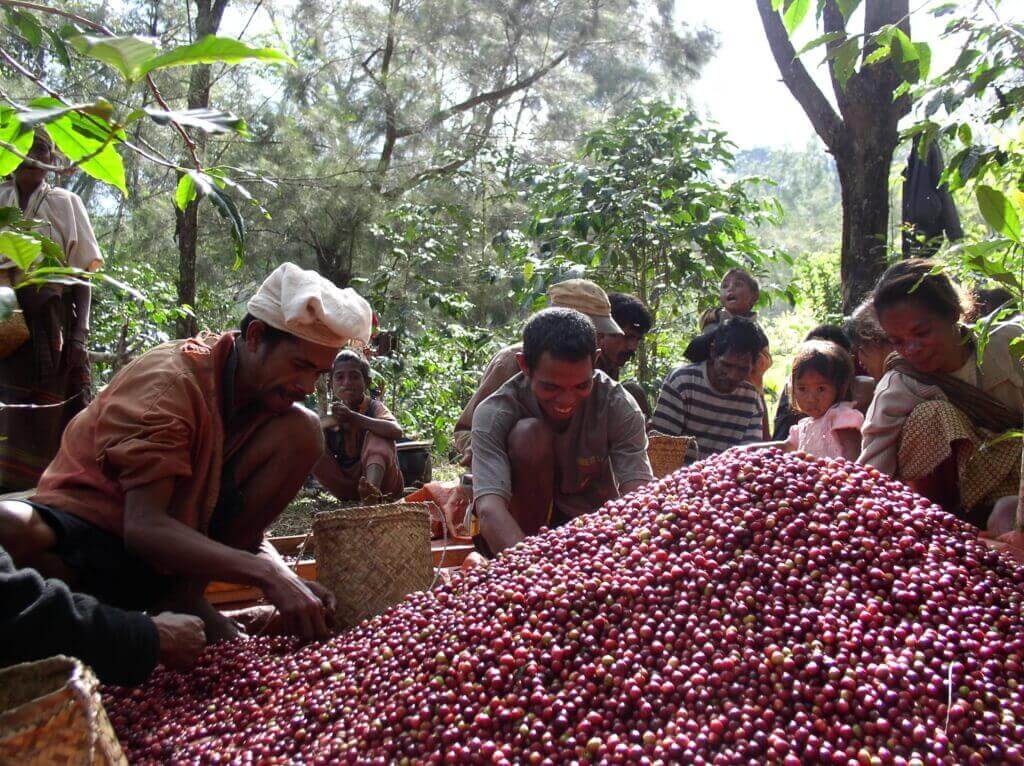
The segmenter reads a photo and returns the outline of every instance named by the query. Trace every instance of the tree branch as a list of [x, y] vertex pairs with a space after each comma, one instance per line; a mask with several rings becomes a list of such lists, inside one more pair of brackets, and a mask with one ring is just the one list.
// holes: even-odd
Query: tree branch
[[815, 131], [834, 155], [845, 141], [845, 126], [839, 116], [810, 76], [803, 64], [796, 56], [796, 52], [788, 36], [780, 15], [771, 8], [771, 0], [756, 0], [757, 7], [768, 42], [784, 83], [807, 115]]
[[558, 66], [573, 52], [573, 48], [567, 48], [545, 65], [537, 69], [530, 75], [496, 89], [478, 94], [460, 103], [439, 111], [421, 125], [402, 129], [398, 131], [398, 138], [408, 137], [430, 129], [439, 125], [457, 114], [463, 113], [483, 104], [498, 102], [502, 101], [519, 91], [528, 88]]

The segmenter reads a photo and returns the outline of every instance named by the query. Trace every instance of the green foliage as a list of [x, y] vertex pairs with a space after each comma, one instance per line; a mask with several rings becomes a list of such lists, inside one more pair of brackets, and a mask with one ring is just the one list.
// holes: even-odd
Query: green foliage
[[[548, 274], [570, 266], [581, 267], [609, 289], [622, 289], [635, 294], [657, 314], [660, 326], [669, 325], [684, 316], [695, 329], [694, 303], [704, 306], [714, 299], [721, 276], [732, 267], [760, 268], [771, 256], [749, 231], [751, 226], [776, 220], [778, 210], [774, 200], [753, 197], [755, 178], [722, 179], [733, 163], [732, 147], [723, 132], [702, 125], [696, 116], [660, 102], [643, 103], [608, 125], [584, 135], [580, 161], [528, 167], [521, 173], [532, 215], [526, 230], [532, 240], [535, 256], [525, 264], [535, 276], [539, 266], [548, 266]], [[641, 352], [641, 380], [648, 382], [654, 362]], [[652, 341], [649, 350], [656, 361], [657, 347]]]
[[[1024, 134], [1020, 134], [1020, 122], [1024, 112], [1024, 22], [1003, 20], [999, 15], [997, 2], [981, 4], [955, 15], [947, 24], [945, 35], [963, 42], [960, 53], [952, 67], [918, 88], [917, 95], [926, 105], [924, 114], [907, 134], [922, 135], [922, 150], [928, 141], [943, 139], [960, 147], [948, 158], [944, 178], [954, 192], [972, 192], [989, 230], [978, 232], [950, 249], [945, 258], [968, 280], [979, 282], [993, 281], [1012, 290], [1016, 305], [975, 324], [981, 354], [994, 319], [1020, 320], [1019, 308], [1024, 304], [1024, 245], [1020, 223], [1024, 217], [1024, 192], [1020, 191], [1024, 174]], [[932, 13], [941, 17], [959, 9], [944, 4], [932, 9]], [[1024, 352], [1019, 344], [1014, 351]]]
[[448, 453], [454, 424], [466, 402], [475, 390], [487, 362], [500, 345], [492, 332], [481, 329], [467, 329], [456, 321], [422, 333], [414, 339], [415, 348], [401, 356], [379, 357], [372, 362], [373, 368], [385, 379], [385, 401], [399, 419], [409, 436], [432, 439], [438, 454]]
[[841, 323], [843, 317], [842, 296], [840, 286], [840, 257], [838, 251], [811, 253], [796, 260], [793, 279], [800, 287], [800, 303], [802, 308], [806, 308], [818, 323]]

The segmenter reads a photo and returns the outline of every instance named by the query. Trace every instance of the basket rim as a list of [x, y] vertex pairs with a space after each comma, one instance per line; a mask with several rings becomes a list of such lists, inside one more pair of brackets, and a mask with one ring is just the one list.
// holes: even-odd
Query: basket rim
[[354, 506], [346, 508], [340, 508], [322, 512], [315, 515], [312, 522], [312, 529], [314, 533], [318, 529], [325, 529], [340, 524], [352, 522], [373, 520], [384, 521], [405, 516], [421, 516], [429, 523], [431, 516], [432, 510], [441, 511], [433, 501], [422, 501], [409, 503], [401, 502], [391, 503], [372, 506]]

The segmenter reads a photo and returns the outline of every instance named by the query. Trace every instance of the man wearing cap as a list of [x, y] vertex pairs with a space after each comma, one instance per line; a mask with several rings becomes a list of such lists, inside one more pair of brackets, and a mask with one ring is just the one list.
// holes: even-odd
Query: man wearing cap
[[319, 585], [297, 578], [263, 538], [264, 532], [297, 493], [324, 448], [318, 418], [300, 405], [343, 345], [354, 338], [364, 342], [370, 337], [371, 309], [353, 290], [342, 290], [315, 273], [287, 263], [271, 273], [251, 300], [239, 330], [161, 344], [126, 366], [66, 430], [61, 447], [30, 502], [0, 502], [0, 542], [19, 567], [30, 567], [116, 607], [152, 611], [164, 608], [197, 615], [204, 620], [208, 640], [237, 635], [237, 628], [202, 597], [207, 582], [214, 580], [257, 586], [279, 610], [290, 631], [307, 638], [326, 636], [332, 599]]
[[[617, 380], [621, 368], [632, 356], [640, 340], [653, 324], [653, 319], [639, 332], [635, 330], [625, 333], [613, 316], [613, 307], [606, 292], [592, 281], [583, 279], [570, 279], [554, 285], [548, 291], [549, 306], [575, 309], [589, 317], [596, 330], [599, 353], [595, 366]], [[462, 465], [471, 465], [471, 430], [474, 412], [481, 403], [507, 381], [520, 372], [517, 356], [522, 350], [522, 343], [516, 343], [500, 349], [491, 360], [485, 370], [478, 388], [462, 412], [455, 426], [453, 444], [462, 456]], [[636, 313], [631, 301], [623, 301], [619, 304], [629, 316], [631, 326]], [[638, 401], [645, 414], [649, 409], [644, 395], [643, 402]], [[635, 398], [636, 393], [629, 391]], [[636, 303], [643, 307], [634, 297]]]
[[516, 356], [521, 371], [478, 406], [472, 421], [472, 465], [475, 530], [474, 543], [483, 555], [495, 554], [537, 532], [541, 526], [556, 527], [648, 482], [653, 478], [648, 456], [645, 420], [635, 400], [615, 381], [593, 366], [598, 353], [594, 325], [583, 313], [566, 308], [548, 308], [532, 316], [524, 327], [522, 351]]

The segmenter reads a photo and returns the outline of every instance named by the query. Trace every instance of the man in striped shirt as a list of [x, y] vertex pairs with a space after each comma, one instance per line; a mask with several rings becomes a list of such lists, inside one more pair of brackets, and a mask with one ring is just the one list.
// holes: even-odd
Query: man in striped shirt
[[662, 387], [650, 430], [672, 435], [688, 435], [696, 438], [698, 451], [687, 456], [689, 462], [715, 454], [737, 445], [761, 441], [763, 437], [763, 404], [757, 390], [746, 380], [764, 344], [763, 336], [748, 318], [734, 317], [723, 322], [715, 332], [710, 349], [710, 358], [705, 362], [678, 367], [669, 374]]

